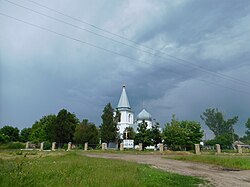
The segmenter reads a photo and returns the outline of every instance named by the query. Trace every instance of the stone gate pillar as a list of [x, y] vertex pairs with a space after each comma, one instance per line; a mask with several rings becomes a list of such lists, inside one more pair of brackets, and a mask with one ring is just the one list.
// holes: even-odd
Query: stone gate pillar
[[201, 154], [200, 149], [200, 144], [195, 144], [195, 154]]
[[44, 147], [44, 142], [41, 142], [40, 147], [40, 151], [43, 151]]
[[160, 152], [163, 152], [164, 148], [163, 144], [161, 142], [159, 145]]
[[242, 154], [242, 146], [241, 145], [237, 145], [237, 152], [240, 154]]
[[217, 154], [220, 154], [221, 153], [221, 149], [220, 144], [216, 144], [216, 150]]
[[102, 150], [106, 150], [107, 148], [107, 143], [102, 143]]
[[139, 151], [142, 151], [143, 150], [143, 146], [142, 143], [139, 143]]
[[85, 142], [84, 147], [84, 151], [87, 151], [88, 149], [88, 142]]
[[29, 141], [27, 142], [26, 143], [25, 149], [29, 149], [29, 146], [30, 142]]
[[52, 145], [52, 149], [50, 150], [55, 151], [56, 142], [53, 142]]
[[73, 143], [69, 142], [68, 145], [67, 151], [71, 150], [72, 144]]
[[120, 151], [124, 151], [124, 144], [122, 143], [120, 143]]

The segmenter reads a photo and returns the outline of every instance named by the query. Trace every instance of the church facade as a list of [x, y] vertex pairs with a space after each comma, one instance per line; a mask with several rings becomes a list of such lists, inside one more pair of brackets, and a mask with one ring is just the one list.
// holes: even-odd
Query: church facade
[[137, 129], [137, 127], [139, 123], [141, 123], [144, 119], [146, 123], [147, 121], [148, 126], [147, 127], [148, 129], [152, 128], [152, 126], [154, 122], [150, 113], [145, 110], [147, 109], [142, 109], [142, 111], [138, 114], [136, 118], [134, 117], [134, 113], [132, 109], [131, 108], [126, 91], [125, 86], [123, 84], [122, 91], [117, 108], [121, 115], [120, 118], [120, 122], [118, 122], [118, 127], [120, 136], [122, 139], [122, 136], [126, 127], [132, 127], [136, 133]]

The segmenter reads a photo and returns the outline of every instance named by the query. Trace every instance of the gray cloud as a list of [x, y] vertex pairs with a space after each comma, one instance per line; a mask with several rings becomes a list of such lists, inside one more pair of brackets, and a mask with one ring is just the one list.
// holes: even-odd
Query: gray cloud
[[[139, 60], [135, 61], [62, 37], [4, 17], [0, 16], [1, 29], [0, 42], [0, 76], [1, 80], [0, 105], [0, 126], [8, 124], [21, 128], [30, 126], [43, 116], [52, 113], [56, 113], [63, 108], [75, 113], [80, 119], [87, 118], [99, 125], [101, 121], [102, 110], [106, 103], [111, 102], [115, 108], [119, 99], [122, 83], [126, 84], [131, 106], [137, 115], [142, 108], [143, 104], [162, 125], [171, 119], [171, 114], [176, 114], [179, 119], [200, 120], [200, 115], [207, 107], [217, 107], [224, 112], [228, 118], [238, 114], [241, 121], [236, 125], [238, 134], [243, 135], [245, 130], [243, 125], [249, 116], [249, 94], [243, 92], [250, 92], [249, 86], [223, 79], [196, 69], [182, 65], [168, 55], [183, 59], [213, 71], [235, 77], [244, 81], [250, 80], [249, 73], [250, 48], [249, 43], [250, 4], [247, 0], [236, 1], [127, 1], [66, 1], [43, 1], [45, 5], [95, 25], [136, 41], [151, 48], [163, 51], [169, 55], [158, 53], [142, 47], [140, 49], [147, 50], [165, 58], [160, 58], [108, 40], [41, 16], [10, 4], [4, 1], [0, 2], [0, 12], [5, 13], [23, 20], [34, 23], [58, 32]], [[26, 1], [15, 1], [15, 2], [57, 18], [131, 45], [132, 43], [71, 19], [62, 16]], [[211, 132], [204, 126], [207, 133], [211, 138]]]

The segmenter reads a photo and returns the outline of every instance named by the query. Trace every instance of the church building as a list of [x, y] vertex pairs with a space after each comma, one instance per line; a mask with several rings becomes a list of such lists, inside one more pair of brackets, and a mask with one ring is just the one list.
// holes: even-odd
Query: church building
[[144, 119], [146, 123], [147, 121], [148, 127], [146, 128], [150, 129], [152, 128], [153, 122], [151, 114], [144, 109], [138, 114], [136, 118], [134, 118], [134, 112], [133, 112], [129, 103], [128, 97], [126, 92], [125, 85], [123, 85], [122, 90], [122, 91], [117, 108], [121, 115], [120, 118], [120, 122], [118, 122], [118, 126], [120, 137], [122, 138], [123, 133], [126, 127], [132, 127], [136, 133], [137, 129], [137, 127], [139, 123], [141, 123]]

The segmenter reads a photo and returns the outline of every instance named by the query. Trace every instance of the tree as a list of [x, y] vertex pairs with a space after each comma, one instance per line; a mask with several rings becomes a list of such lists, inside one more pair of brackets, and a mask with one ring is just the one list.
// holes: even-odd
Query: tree
[[160, 129], [160, 125], [157, 121], [155, 124], [153, 124], [151, 131], [151, 136], [153, 137], [151, 137], [153, 141], [153, 143], [155, 146], [156, 147], [158, 146], [156, 145], [162, 142], [162, 139]]
[[20, 141], [25, 142], [29, 141], [30, 140], [30, 136], [32, 128], [25, 128], [21, 130], [20, 135]]
[[0, 133], [0, 143], [6, 143], [10, 141], [9, 138], [10, 140], [9, 136], [4, 134]]
[[237, 123], [238, 119], [238, 116], [236, 116], [228, 120], [224, 119], [224, 117], [223, 113], [219, 112], [218, 109], [206, 109], [201, 116], [201, 118], [210, 129], [210, 130], [214, 132], [215, 136], [214, 141], [219, 144], [221, 144], [222, 148], [226, 148], [233, 147], [231, 146], [234, 141], [236, 137], [238, 137], [239, 136], [234, 133], [233, 125]]
[[214, 140], [215, 144], [220, 144], [221, 148], [224, 149], [228, 149], [232, 148], [232, 143], [235, 138], [235, 136], [233, 139], [232, 134], [224, 133], [226, 134], [222, 134], [215, 137]]
[[167, 123], [164, 130], [163, 131], [164, 139], [164, 143], [169, 147], [174, 150], [179, 149], [177, 150], [186, 149], [193, 149], [193, 145], [199, 143], [200, 143], [201, 140], [203, 136], [203, 132], [201, 129], [201, 125], [197, 122], [184, 120], [186, 121], [179, 121], [175, 119], [175, 115], [173, 115], [171, 122], [172, 123]]
[[250, 118], [248, 118], [247, 123], [246, 121], [245, 125], [247, 129], [246, 133], [245, 131], [246, 134], [249, 138], [250, 140]]
[[123, 139], [134, 139], [136, 134], [133, 128], [134, 127], [126, 127], [123, 133]]
[[245, 133], [246, 135], [239, 139], [241, 140], [241, 141], [247, 144], [250, 144], [250, 118], [248, 118], [247, 123], [246, 121], [245, 125], [247, 129], [247, 131]]
[[111, 103], [108, 103], [104, 108], [103, 113], [101, 117], [102, 117], [102, 121], [103, 121], [100, 128], [101, 136], [102, 143], [103, 142], [109, 143], [112, 142], [117, 142], [118, 138], [118, 134], [117, 121], [119, 119], [117, 115], [118, 115], [117, 113], [115, 117], [114, 114], [114, 110], [112, 107]]
[[56, 115], [49, 114], [51, 115], [44, 116], [38, 121], [35, 122], [32, 126], [31, 131], [29, 136], [29, 140], [35, 142], [52, 141], [53, 132], [54, 124], [56, 119]]
[[2, 138], [3, 138], [7, 141], [18, 141], [19, 139], [19, 130], [16, 126], [15, 128], [11, 126], [5, 125], [7, 126], [2, 127], [0, 130], [0, 134], [2, 134]]
[[164, 140], [164, 144], [165, 144], [173, 150], [177, 150], [177, 149], [181, 150], [181, 148], [185, 146], [186, 143], [185, 140], [186, 137], [184, 129], [185, 130], [186, 129], [181, 128], [179, 121], [178, 122], [175, 118], [175, 115], [173, 115], [172, 118], [171, 123], [167, 123], [163, 131]]
[[137, 129], [138, 133], [135, 136], [135, 143], [137, 144], [142, 143], [142, 146], [143, 150], [148, 146], [153, 145], [151, 132], [150, 129], [147, 129], [147, 121], [146, 123], [144, 119], [140, 124], [139, 123]]
[[79, 119], [73, 114], [69, 112], [65, 109], [61, 109], [63, 110], [60, 110], [56, 117], [53, 127], [51, 130], [52, 132], [52, 137], [53, 141], [60, 143], [63, 143], [72, 142], [76, 125], [79, 124]]
[[197, 144], [201, 142], [203, 135], [203, 129], [202, 131], [201, 127], [200, 123], [199, 123], [195, 121], [191, 121], [183, 120], [185, 121], [180, 121], [180, 127], [184, 129], [185, 129], [185, 145], [187, 149], [192, 149], [195, 143], [196, 144]]
[[234, 131], [233, 129], [233, 125], [238, 122], [238, 116], [236, 116], [230, 119], [226, 120], [224, 119], [224, 115], [216, 109], [206, 109], [204, 113], [203, 111], [203, 115], [200, 116], [201, 118], [209, 128], [213, 133], [214, 131], [215, 136], [218, 136], [224, 134], [230, 134], [232, 135]]
[[98, 130], [95, 125], [95, 124], [88, 122], [87, 118], [82, 121], [82, 123], [78, 124], [76, 127], [74, 135], [74, 141], [77, 143], [84, 144], [82, 143], [88, 142], [89, 145], [98, 144], [98, 140], [99, 138], [98, 133], [99, 135]]

